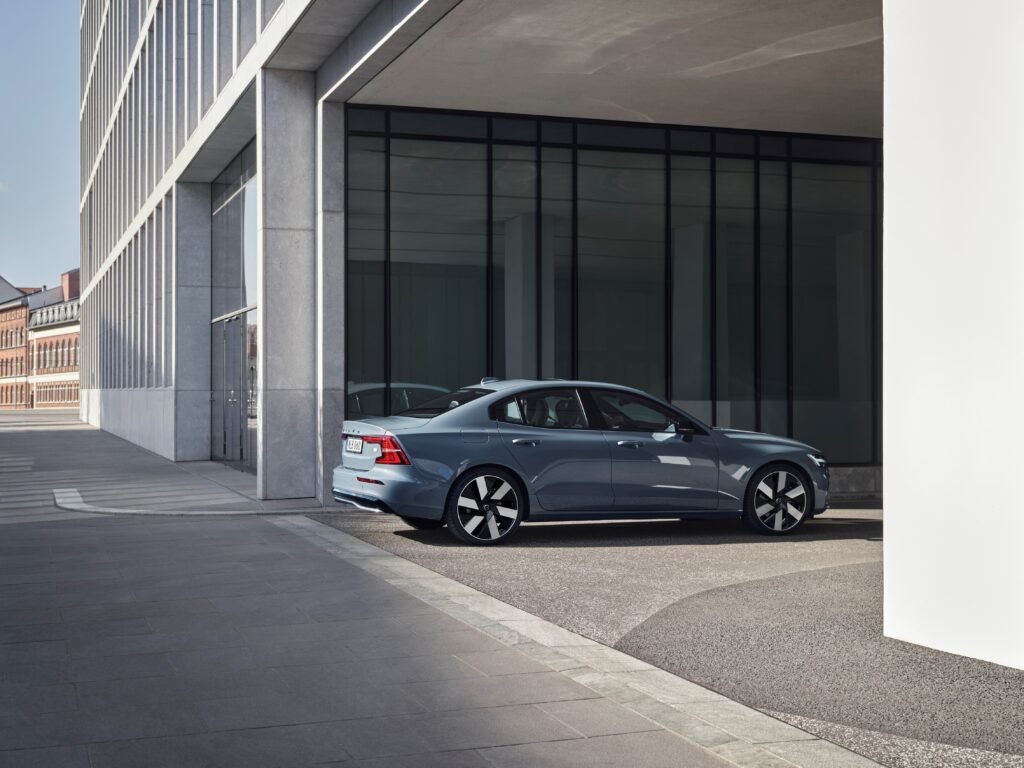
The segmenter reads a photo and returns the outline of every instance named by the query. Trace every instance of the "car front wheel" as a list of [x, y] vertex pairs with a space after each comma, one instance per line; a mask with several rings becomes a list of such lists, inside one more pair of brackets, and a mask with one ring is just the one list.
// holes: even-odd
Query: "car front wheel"
[[743, 520], [750, 529], [759, 534], [776, 536], [790, 534], [799, 529], [810, 516], [812, 507], [809, 485], [802, 475], [789, 465], [769, 465], [756, 472], [748, 487], [745, 499]]
[[496, 468], [485, 468], [469, 472], [458, 480], [449, 498], [445, 513], [445, 520], [451, 533], [460, 541], [475, 545], [493, 545], [505, 541], [521, 523], [526, 507], [517, 480], [509, 473]]

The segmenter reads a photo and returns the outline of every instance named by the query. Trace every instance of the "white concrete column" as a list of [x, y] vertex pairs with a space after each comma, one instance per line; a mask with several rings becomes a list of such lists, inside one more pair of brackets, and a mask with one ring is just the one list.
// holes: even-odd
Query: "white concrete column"
[[257, 490], [261, 498], [296, 498], [316, 496], [318, 463], [317, 443], [316, 342], [316, 254], [315, 239], [316, 123], [315, 78], [313, 73], [281, 70], [261, 70], [257, 77], [258, 229], [259, 356], [258, 379], [261, 398], [258, 438]]
[[955, 0], [884, 0], [885, 61], [883, 311], [885, 511], [885, 632], [886, 636], [1024, 669], [1024, 517], [1020, 466], [1024, 466], [1024, 301], [1024, 44], [1024, 5], [1017, 0], [992, 0], [971, 6]]
[[345, 415], [345, 307], [346, 303], [345, 270], [345, 208], [345, 146], [344, 103], [320, 102], [318, 109], [319, 124], [317, 132], [318, 150], [317, 189], [318, 195], [317, 246], [317, 344], [318, 440], [317, 453], [319, 461], [317, 495], [323, 502], [331, 502], [331, 476], [333, 469], [341, 460], [342, 428]]

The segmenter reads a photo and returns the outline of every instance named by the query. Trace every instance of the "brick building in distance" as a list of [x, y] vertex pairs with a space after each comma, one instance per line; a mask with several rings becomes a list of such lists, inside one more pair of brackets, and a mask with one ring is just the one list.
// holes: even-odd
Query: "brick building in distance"
[[77, 407], [79, 400], [79, 269], [62, 274], [60, 285], [50, 288], [18, 288], [0, 277], [0, 409]]

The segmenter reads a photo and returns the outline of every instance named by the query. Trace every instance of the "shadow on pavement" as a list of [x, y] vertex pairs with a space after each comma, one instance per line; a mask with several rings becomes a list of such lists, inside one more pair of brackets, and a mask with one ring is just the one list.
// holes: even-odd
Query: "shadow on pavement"
[[[689, 545], [756, 544], [769, 543], [780, 546], [807, 541], [852, 540], [882, 541], [882, 520], [841, 517], [827, 517], [807, 523], [798, 534], [776, 538], [750, 534], [741, 521], [675, 520], [594, 522], [540, 523], [522, 525], [508, 541], [500, 546], [504, 549], [545, 547], [636, 546], [663, 546], [674, 543]], [[423, 531], [404, 528], [394, 531], [394, 535], [432, 547], [463, 547], [468, 546], [457, 541], [444, 529]]]

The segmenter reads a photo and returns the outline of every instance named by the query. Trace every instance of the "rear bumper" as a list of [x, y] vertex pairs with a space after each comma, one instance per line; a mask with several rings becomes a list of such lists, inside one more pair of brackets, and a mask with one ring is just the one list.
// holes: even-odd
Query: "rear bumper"
[[335, 467], [332, 477], [332, 494], [335, 501], [352, 504], [361, 509], [432, 520], [442, 520], [447, 489], [434, 479], [425, 476], [414, 467], [404, 465], [385, 467], [378, 465], [372, 469], [363, 471], [348, 469], [342, 466]]

